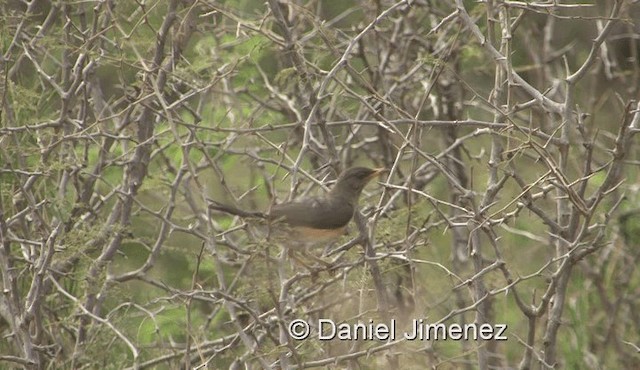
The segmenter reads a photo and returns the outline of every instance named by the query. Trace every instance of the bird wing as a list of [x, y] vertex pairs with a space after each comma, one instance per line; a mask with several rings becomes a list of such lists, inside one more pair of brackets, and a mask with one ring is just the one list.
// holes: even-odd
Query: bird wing
[[333, 229], [346, 226], [352, 217], [354, 210], [353, 206], [348, 203], [325, 198], [309, 198], [301, 201], [291, 202], [275, 205], [270, 209], [269, 216], [272, 219], [282, 219], [292, 226], [300, 226], [318, 229]]

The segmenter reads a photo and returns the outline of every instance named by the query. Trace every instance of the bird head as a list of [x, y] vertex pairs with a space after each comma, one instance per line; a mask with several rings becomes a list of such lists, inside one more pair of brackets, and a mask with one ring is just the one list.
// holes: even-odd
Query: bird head
[[331, 191], [332, 195], [343, 195], [349, 198], [358, 198], [363, 189], [370, 180], [384, 172], [385, 168], [373, 169], [362, 167], [352, 167], [342, 172]]

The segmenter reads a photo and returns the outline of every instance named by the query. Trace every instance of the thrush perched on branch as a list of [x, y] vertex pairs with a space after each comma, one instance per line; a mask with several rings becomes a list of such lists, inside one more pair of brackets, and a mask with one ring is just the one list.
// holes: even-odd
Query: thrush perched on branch
[[341, 173], [332, 189], [324, 196], [308, 198], [274, 205], [266, 212], [252, 211], [247, 211], [213, 201], [209, 207], [212, 209], [247, 218], [263, 218], [275, 224], [284, 223], [291, 231], [287, 239], [289, 245], [310, 245], [334, 239], [345, 233], [348, 224], [352, 218], [358, 206], [359, 197], [365, 186], [370, 180], [384, 172], [384, 169], [372, 169], [361, 167], [354, 167], [346, 170]]

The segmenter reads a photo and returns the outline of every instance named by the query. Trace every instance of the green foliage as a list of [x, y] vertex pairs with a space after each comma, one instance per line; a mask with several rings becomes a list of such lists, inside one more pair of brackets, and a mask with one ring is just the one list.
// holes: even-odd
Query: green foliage
[[184, 329], [186, 325], [184, 307], [178, 307], [173, 309], [164, 309], [153, 317], [153, 319], [149, 318], [142, 320], [138, 329], [138, 340], [144, 345], [150, 345], [159, 342], [170, 340], [183, 342], [186, 338]]
[[[558, 366], [569, 368], [621, 368], [635, 359], [620, 342], [638, 343], [634, 295], [640, 287], [637, 271], [640, 220], [635, 149], [612, 154], [619, 126], [636, 114], [629, 98], [637, 96], [633, 68], [621, 71], [614, 41], [634, 42], [623, 33], [609, 35], [596, 63], [576, 87], [565, 84], [566, 75], [585, 62], [600, 23], [610, 19], [599, 7], [562, 9], [537, 13], [531, 3], [517, 11], [471, 0], [462, 2], [487, 40], [477, 40], [450, 3], [401, 4], [343, 1], [295, 2], [244, 0], [188, 3], [178, 1], [174, 20], [167, 16], [172, 2], [34, 3], [27, 7], [11, 1], [0, 5], [2, 59], [0, 133], [1, 266], [6, 299], [0, 300], [0, 352], [27, 361], [32, 351], [43, 368], [121, 368], [159, 359], [165, 368], [209, 367], [256, 366], [258, 358], [277, 368], [281, 359], [306, 362], [335, 358], [324, 365], [379, 369], [395, 355], [406, 368], [471, 366], [486, 343], [403, 343], [375, 353], [380, 342], [340, 343], [313, 340], [281, 343], [281, 324], [288, 319], [327, 317], [339, 322], [382, 321], [378, 297], [387, 294], [390, 314], [406, 326], [409, 319], [469, 323], [476, 314], [474, 285], [481, 281], [488, 291], [505, 290], [488, 298], [492, 321], [508, 324], [509, 341], [498, 344], [501, 366], [516, 366], [525, 349], [528, 319], [516, 302], [515, 292], [524, 304], [539, 305], [565, 257], [553, 238], [565, 238], [580, 251], [593, 250], [572, 268], [557, 346]], [[365, 258], [362, 244], [351, 246], [331, 268], [309, 269], [286, 257], [289, 234], [266, 239], [260, 222], [217, 213], [208, 221], [206, 198], [263, 211], [276, 199], [324, 194], [317, 182], [327, 183], [339, 169], [357, 164], [394, 168], [389, 188], [371, 184], [360, 203], [367, 217], [376, 212], [373, 245], [375, 258]], [[609, 179], [612, 162], [626, 160], [620, 187], [603, 192], [595, 209], [591, 199]], [[469, 242], [474, 231], [483, 260], [458, 261], [452, 247]], [[509, 76], [496, 81], [503, 62], [554, 104], [543, 103]], [[534, 349], [541, 355], [548, 308], [537, 319]], [[492, 168], [501, 180], [499, 194], [484, 204]], [[576, 224], [551, 227], [560, 221], [559, 204], [566, 205]], [[513, 27], [508, 49], [500, 44], [503, 16]], [[493, 262], [502, 262], [515, 283], [511, 288], [502, 268], [481, 272]], [[292, 184], [288, 169], [295, 165], [317, 179], [299, 175]], [[500, 60], [486, 51], [486, 43], [510, 53]], [[330, 247], [334, 249], [359, 235], [352, 223], [349, 234]], [[339, 356], [356, 350], [372, 351], [343, 363]], [[239, 333], [239, 325], [255, 347], [240, 339], [216, 341]], [[591, 114], [576, 128], [573, 110]], [[122, 334], [140, 351], [137, 364]], [[482, 120], [506, 124], [498, 131]], [[50, 24], [46, 22], [48, 11], [58, 9]], [[583, 199], [586, 211], [576, 206], [575, 197]], [[427, 195], [403, 189], [414, 185]], [[568, 96], [572, 104], [558, 110]], [[551, 31], [549, 42], [538, 36]], [[307, 251], [319, 257], [321, 247]], [[454, 240], [454, 227], [464, 240]]]

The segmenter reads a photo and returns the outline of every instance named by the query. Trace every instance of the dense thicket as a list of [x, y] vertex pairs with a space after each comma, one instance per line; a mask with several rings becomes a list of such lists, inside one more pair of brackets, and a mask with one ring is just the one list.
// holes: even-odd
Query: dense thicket
[[[639, 196], [636, 141], [640, 123], [639, 5], [632, 1], [363, 1], [343, 0], [255, 1], [172, 0], [166, 1], [9, 1], [0, 3], [0, 272], [0, 365], [33, 368], [226, 368], [455, 369], [640, 368]], [[341, 170], [354, 165], [388, 168], [388, 176], [366, 188], [358, 215], [341, 241], [309, 251], [329, 263], [310, 270], [288, 258], [286, 241], [270, 239], [259, 222], [210, 210], [210, 200], [262, 211], [277, 202], [323, 192]], [[318, 340], [318, 319], [350, 324], [396, 322], [398, 331], [408, 330], [413, 319], [445, 325], [506, 325], [507, 340]], [[311, 338], [296, 341], [287, 328], [297, 318], [311, 323]]]

